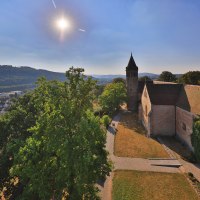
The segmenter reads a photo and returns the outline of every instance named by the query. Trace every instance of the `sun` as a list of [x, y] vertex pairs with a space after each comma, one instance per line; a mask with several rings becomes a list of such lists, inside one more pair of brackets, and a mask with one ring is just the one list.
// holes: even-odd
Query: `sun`
[[70, 21], [68, 21], [70, 20], [64, 17], [62, 17], [58, 19], [56, 23], [58, 29], [61, 29], [59, 30], [64, 31], [70, 29], [71, 25]]

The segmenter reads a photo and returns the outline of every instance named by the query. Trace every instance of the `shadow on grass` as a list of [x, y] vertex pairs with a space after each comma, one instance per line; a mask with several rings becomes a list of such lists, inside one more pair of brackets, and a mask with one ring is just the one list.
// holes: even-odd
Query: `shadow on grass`
[[121, 116], [123, 116], [120, 122], [125, 128], [133, 130], [137, 133], [139, 134], [146, 135], [146, 131], [141, 123], [138, 118], [138, 114], [137, 113], [133, 113], [128, 111], [124, 111], [120, 113], [123, 115]]
[[116, 135], [117, 130], [112, 126], [110, 126], [109, 125], [108, 130], [111, 134]]
[[195, 157], [192, 151], [190, 150], [189, 149], [185, 144], [180, 142], [176, 137], [175, 137], [164, 136], [160, 137], [163, 143], [170, 149], [183, 159], [189, 162], [194, 163], [196, 167], [200, 168], [200, 166], [196, 161]]

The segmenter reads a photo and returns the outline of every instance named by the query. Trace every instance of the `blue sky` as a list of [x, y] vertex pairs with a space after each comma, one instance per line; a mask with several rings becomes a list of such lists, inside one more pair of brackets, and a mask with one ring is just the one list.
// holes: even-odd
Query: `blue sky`
[[[57, 8], [53, 7], [52, 0], [0, 0], [0, 64], [11, 64], [15, 66], [28, 66], [62, 72], [66, 71], [70, 66], [83, 67], [88, 74], [124, 74], [130, 56], [131, 50], [140, 72], [146, 72], [159, 73], [165, 70], [168, 70], [174, 73], [182, 73], [192, 70], [200, 70], [200, 0], [72, 0], [54, 0]], [[65, 38], [61, 41], [59, 32], [54, 25], [56, 19], [64, 14], [70, 20], [73, 26], [71, 30], [65, 34]], [[84, 28], [85, 32], [79, 31]]]

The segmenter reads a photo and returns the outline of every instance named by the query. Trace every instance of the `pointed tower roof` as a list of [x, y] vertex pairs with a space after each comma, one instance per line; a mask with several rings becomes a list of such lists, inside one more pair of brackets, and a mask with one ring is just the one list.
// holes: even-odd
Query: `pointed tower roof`
[[132, 54], [131, 52], [131, 56], [127, 67], [126, 66], [126, 70], [138, 70], [138, 68], [133, 58]]

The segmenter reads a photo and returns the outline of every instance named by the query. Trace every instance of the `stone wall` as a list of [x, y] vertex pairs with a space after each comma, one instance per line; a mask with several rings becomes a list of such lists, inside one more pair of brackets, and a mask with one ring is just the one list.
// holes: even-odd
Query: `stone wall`
[[176, 133], [178, 138], [182, 141], [193, 151], [193, 148], [191, 142], [191, 137], [193, 126], [193, 120], [195, 116], [195, 115], [190, 112], [189, 112], [178, 107], [176, 107]]
[[129, 71], [129, 76], [127, 76], [126, 79], [127, 88], [128, 98], [128, 105], [127, 103], [128, 110], [137, 111], [138, 107], [138, 90], [137, 92], [138, 84], [138, 78], [133, 76], [130, 76], [131, 75]]
[[171, 136], [175, 135], [175, 106], [171, 105], [152, 105], [151, 125], [151, 134], [157, 136], [155, 135]]

